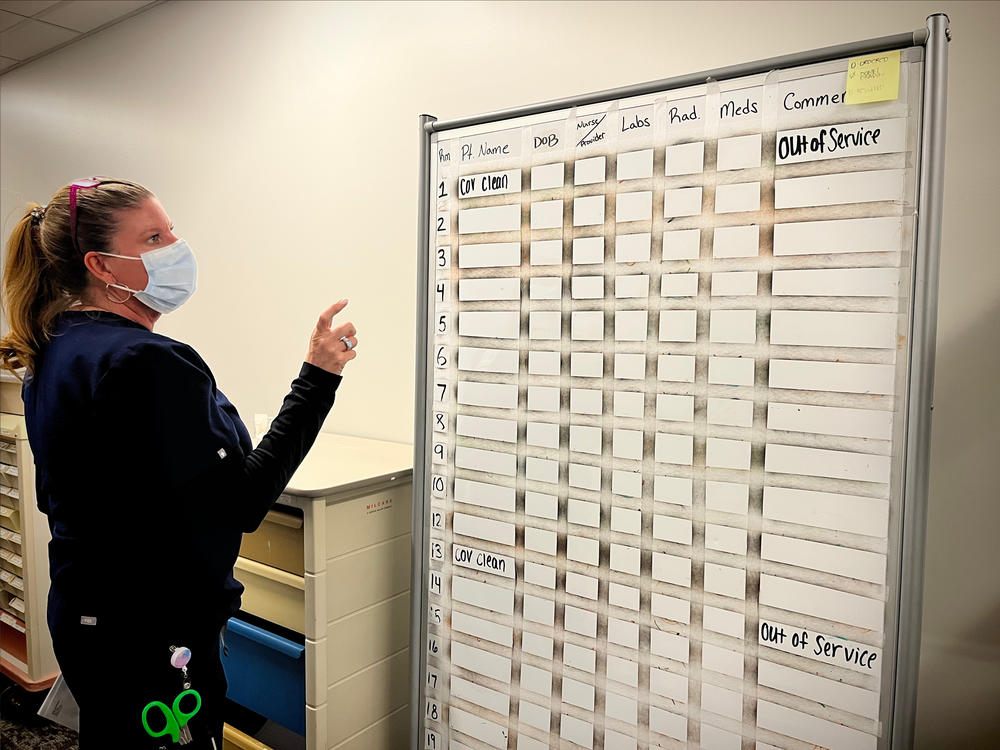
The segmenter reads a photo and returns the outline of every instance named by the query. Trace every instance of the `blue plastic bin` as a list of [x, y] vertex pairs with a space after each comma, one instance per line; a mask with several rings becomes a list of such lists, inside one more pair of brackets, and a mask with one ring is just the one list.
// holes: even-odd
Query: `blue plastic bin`
[[305, 736], [305, 647], [261, 628], [236, 618], [230, 618], [225, 634], [225, 644], [229, 655], [222, 654], [222, 660], [229, 685], [227, 697], [301, 735]]

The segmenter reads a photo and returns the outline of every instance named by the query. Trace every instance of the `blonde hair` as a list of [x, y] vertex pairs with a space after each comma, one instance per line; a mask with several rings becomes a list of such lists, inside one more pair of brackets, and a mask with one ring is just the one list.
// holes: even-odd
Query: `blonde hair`
[[82, 297], [90, 282], [90, 275], [84, 263], [86, 252], [112, 250], [111, 240], [117, 230], [119, 213], [137, 206], [153, 194], [142, 186], [126, 181], [101, 178], [97, 187], [76, 190], [76, 248], [73, 242], [73, 229], [70, 225], [70, 186], [65, 186], [53, 195], [46, 207], [31, 202], [14, 228], [7, 243], [3, 277], [3, 306], [10, 328], [9, 333], [0, 340], [0, 367], [13, 371], [23, 368], [33, 375], [41, 346], [50, 339], [55, 318]]

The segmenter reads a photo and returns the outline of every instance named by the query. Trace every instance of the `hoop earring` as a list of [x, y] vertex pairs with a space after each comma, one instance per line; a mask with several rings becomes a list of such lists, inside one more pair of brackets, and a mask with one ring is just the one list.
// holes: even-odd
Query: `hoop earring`
[[107, 282], [105, 292], [106, 296], [112, 303], [119, 304], [123, 304], [130, 300], [133, 294], [130, 290], [124, 300], [118, 300], [112, 297], [110, 291], [111, 285]]

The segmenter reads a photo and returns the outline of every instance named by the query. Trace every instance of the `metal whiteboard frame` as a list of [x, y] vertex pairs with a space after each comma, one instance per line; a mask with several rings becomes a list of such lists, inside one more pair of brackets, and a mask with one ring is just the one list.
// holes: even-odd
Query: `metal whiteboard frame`
[[913, 747], [920, 650], [930, 434], [936, 342], [938, 279], [942, 219], [947, 80], [947, 45], [951, 37], [946, 13], [928, 15], [923, 29], [773, 58], [451, 120], [439, 120], [427, 114], [419, 116], [416, 333], [413, 529], [411, 553], [410, 749], [421, 750], [425, 710], [420, 699], [426, 670], [427, 606], [427, 555], [429, 528], [426, 523], [427, 471], [425, 447], [429, 438], [427, 356], [430, 299], [428, 294], [431, 139], [433, 133], [588, 105], [612, 99], [624, 99], [695, 85], [770, 72], [774, 69], [805, 65], [905, 47], [924, 46], [924, 59], [915, 248], [913, 267], [912, 307], [905, 415], [906, 420], [901, 497], [901, 541], [896, 632], [886, 634], [895, 638], [896, 650], [889, 725], [885, 729], [882, 746], [899, 750]]

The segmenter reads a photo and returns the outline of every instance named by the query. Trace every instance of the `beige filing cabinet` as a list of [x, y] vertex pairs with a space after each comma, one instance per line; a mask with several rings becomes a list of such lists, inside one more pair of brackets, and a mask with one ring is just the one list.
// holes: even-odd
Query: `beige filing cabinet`
[[51, 686], [59, 671], [52, 648], [46, 617], [49, 582], [47, 546], [50, 534], [46, 517], [38, 510], [35, 499], [33, 456], [28, 443], [20, 394], [20, 381], [5, 373], [0, 383], [3, 411], [0, 415], [0, 671], [29, 691], [43, 690]]
[[412, 483], [412, 446], [322, 433], [262, 527], [245, 537], [234, 575], [244, 584], [243, 610], [305, 635], [306, 681], [306, 746], [308, 750], [394, 750], [408, 745], [410, 566]]

